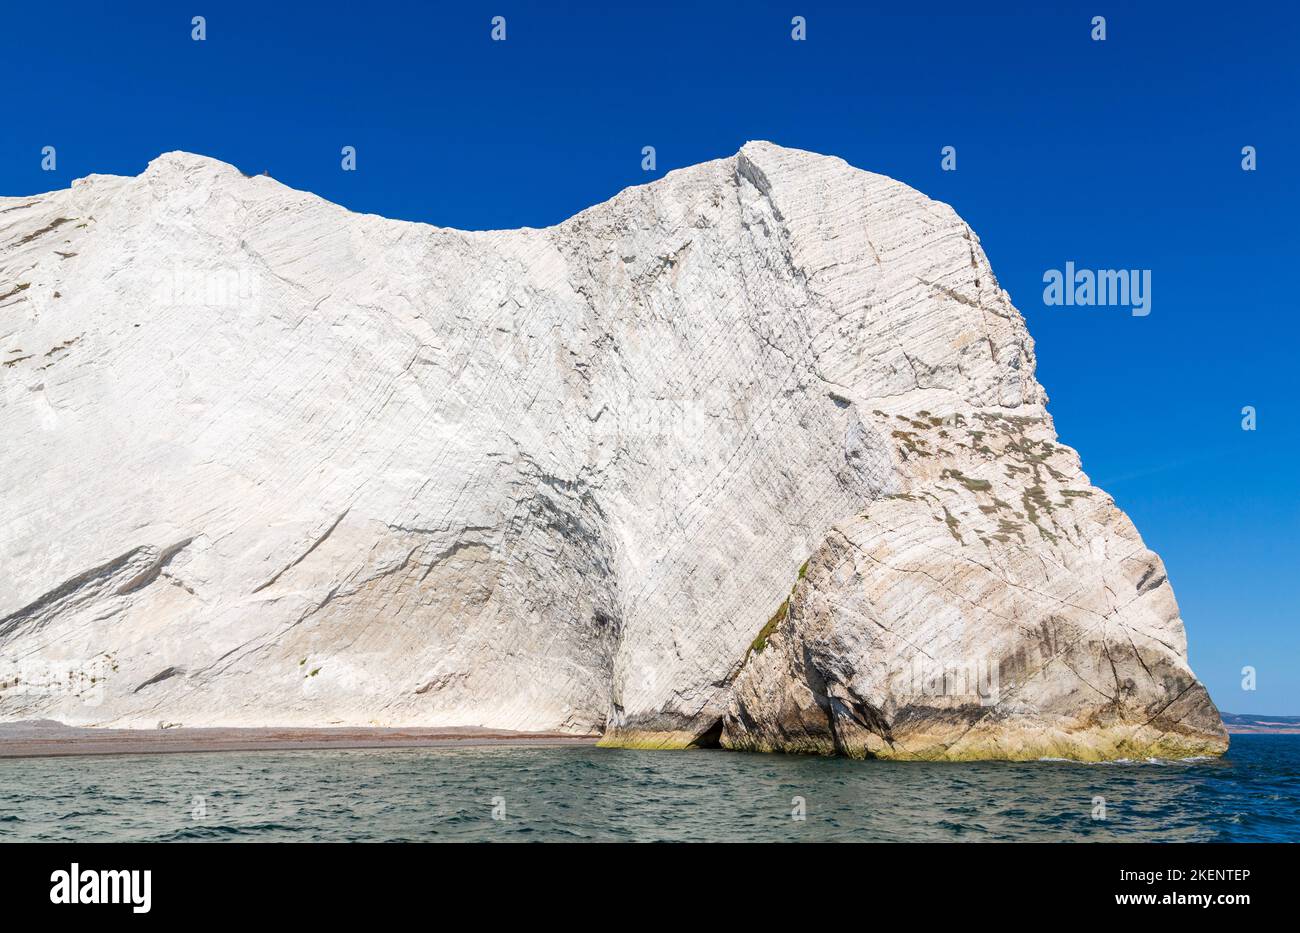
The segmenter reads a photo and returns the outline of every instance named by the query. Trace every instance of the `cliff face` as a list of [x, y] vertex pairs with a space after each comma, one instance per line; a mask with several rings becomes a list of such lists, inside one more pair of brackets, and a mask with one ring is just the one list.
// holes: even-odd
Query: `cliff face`
[[[0, 392], [6, 437], [0, 460], [7, 495], [0, 521], [0, 716], [108, 725], [455, 725], [604, 733], [607, 744], [704, 745], [900, 756], [1085, 756], [1223, 750], [1227, 742], [1212, 704], [1187, 667], [1181, 621], [1158, 559], [1053, 434], [1023, 321], [996, 282], [975, 236], [952, 210], [898, 183], [829, 158], [753, 142], [734, 157], [674, 172], [547, 229], [467, 233], [357, 214], [209, 159], [173, 152], [136, 178], [92, 176], [46, 196], [0, 199]], [[975, 693], [946, 686], [948, 667], [975, 676]]]
[[1215, 707], [1186, 665], [1186, 645], [1178, 610], [1159, 557], [1145, 548], [1130, 520], [1081, 473], [1076, 453], [1058, 444], [1046, 418], [971, 411], [944, 419], [923, 411], [893, 415], [895, 452], [910, 474], [904, 492], [882, 498], [831, 530], [762, 640], [755, 644], [735, 685], [721, 740], [728, 747], [753, 750], [795, 749], [860, 757], [975, 759], [1174, 757], [1222, 753], [1228, 744]]

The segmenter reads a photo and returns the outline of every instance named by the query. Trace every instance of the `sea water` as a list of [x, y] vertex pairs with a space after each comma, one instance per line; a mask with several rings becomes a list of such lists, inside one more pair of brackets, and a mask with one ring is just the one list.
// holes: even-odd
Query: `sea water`
[[376, 841], [678, 840], [683, 841], [1300, 841], [1300, 735], [1237, 735], [1225, 759], [1082, 764], [1062, 761], [962, 763], [886, 762], [734, 753], [717, 750], [660, 752], [574, 747], [477, 747], [98, 756], [0, 761], [0, 841], [179, 841], [183, 840]]

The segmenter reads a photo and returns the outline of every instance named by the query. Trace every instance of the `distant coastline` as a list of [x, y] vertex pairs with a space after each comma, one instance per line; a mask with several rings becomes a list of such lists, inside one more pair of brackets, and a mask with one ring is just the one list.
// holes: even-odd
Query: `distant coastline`
[[1226, 713], [1221, 713], [1221, 717], [1229, 734], [1300, 734], [1300, 716], [1264, 715]]

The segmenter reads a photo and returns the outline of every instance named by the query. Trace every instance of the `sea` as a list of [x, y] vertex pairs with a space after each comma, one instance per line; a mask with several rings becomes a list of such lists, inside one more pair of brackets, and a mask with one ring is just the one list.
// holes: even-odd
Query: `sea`
[[894, 841], [1300, 841], [1300, 735], [1235, 735], [1224, 759], [1124, 761], [1094, 765], [1063, 761], [955, 763], [861, 761], [706, 750], [659, 752], [596, 748], [496, 746], [102, 756], [0, 760], [0, 841], [699, 841], [703, 842]]

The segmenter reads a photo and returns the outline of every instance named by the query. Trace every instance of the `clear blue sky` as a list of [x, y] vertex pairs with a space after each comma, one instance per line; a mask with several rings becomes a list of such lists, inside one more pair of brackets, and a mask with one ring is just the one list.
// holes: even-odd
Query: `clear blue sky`
[[[888, 174], [954, 206], [979, 233], [999, 279], [1028, 320], [1061, 438], [1081, 451], [1085, 470], [1124, 507], [1167, 564], [1189, 633], [1192, 664], [1224, 711], [1300, 714], [1300, 433], [1297, 429], [1297, 259], [1300, 243], [1296, 166], [1300, 143], [1300, 14], [1295, 3], [1023, 2], [975, 14], [976, 4], [770, 3], [354, 2], [117, 2], [5, 3], [0, 14], [10, 106], [0, 138], [0, 193], [17, 196], [60, 187], [90, 172], [136, 174], [161, 151], [183, 149], [214, 156], [361, 211], [467, 229], [548, 225], [674, 167], [725, 156], [753, 137], [840, 156], [856, 166]], [[1082, 267], [1152, 269], [1153, 313], [1142, 319], [1118, 309], [1044, 307], [1042, 273], [1069, 260]], [[809, 21], [807, 42], [790, 41], [790, 18], [799, 13]], [[940, 172], [940, 147], [957, 147], [958, 171]], [[343, 145], [358, 148], [358, 172], [339, 170]], [[643, 145], [657, 147], [659, 172], [640, 171]], [[489, 41], [490, 19], [507, 16], [507, 42]], [[57, 146], [58, 172], [39, 170], [44, 145]], [[1258, 172], [1239, 168], [1244, 144], [1258, 148]], [[1258, 668], [1258, 692], [1241, 691], [1242, 666]], [[1258, 431], [1240, 430], [1242, 406], [1257, 406]], [[1107, 41], [1090, 41], [1090, 19], [1107, 16]], [[194, 14], [207, 17], [207, 42], [189, 39]], [[914, 15], [876, 9], [912, 6]]]

